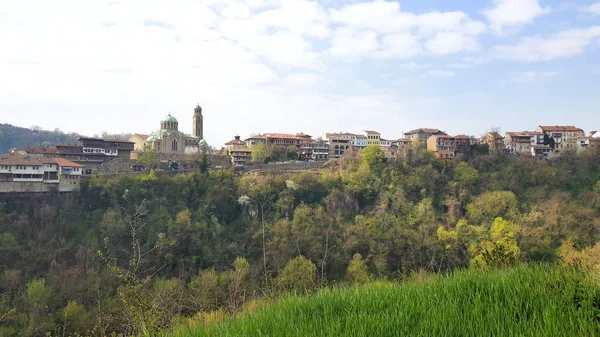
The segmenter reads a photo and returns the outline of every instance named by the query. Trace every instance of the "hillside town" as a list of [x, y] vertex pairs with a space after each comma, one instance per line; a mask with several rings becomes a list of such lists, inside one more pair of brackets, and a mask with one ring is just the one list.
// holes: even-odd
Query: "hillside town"
[[229, 167], [242, 168], [265, 163], [307, 162], [320, 163], [341, 158], [349, 154], [371, 146], [380, 148], [385, 158], [392, 159], [404, 156], [414, 147], [421, 147], [443, 160], [468, 158], [480, 154], [501, 154], [549, 158], [568, 152], [579, 152], [600, 147], [600, 132], [592, 131], [588, 133], [576, 126], [560, 125], [540, 125], [533, 131], [488, 132], [479, 138], [466, 135], [450, 135], [440, 129], [423, 127], [403, 133], [401, 138], [385, 138], [378, 131], [366, 130], [359, 133], [341, 132], [329, 132], [318, 138], [301, 132], [295, 134], [279, 133], [260, 133], [243, 139], [239, 136], [224, 144], [221, 149], [211, 148], [204, 138], [204, 121], [200, 105], [195, 106], [192, 116], [193, 131], [189, 134], [179, 130], [179, 121], [169, 113], [159, 123], [159, 129], [150, 133], [134, 133], [128, 140], [79, 137], [76, 144], [60, 144], [53, 146], [40, 146], [12, 149], [9, 153], [0, 155], [0, 193], [23, 192], [71, 192], [79, 189], [81, 177], [97, 174], [119, 174], [141, 172], [149, 168], [169, 170], [195, 169], [201, 157], [210, 154], [212, 167]]

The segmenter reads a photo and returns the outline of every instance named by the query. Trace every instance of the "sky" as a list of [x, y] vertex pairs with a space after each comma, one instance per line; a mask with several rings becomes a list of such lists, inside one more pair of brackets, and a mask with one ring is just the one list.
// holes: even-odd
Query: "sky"
[[26, 127], [35, 126], [90, 135], [102, 133], [151, 133], [168, 112], [178, 118], [181, 131], [191, 133], [193, 109], [198, 102], [203, 108], [205, 137], [210, 145], [218, 147], [238, 134], [244, 138], [257, 133], [305, 133], [320, 137], [326, 132], [377, 130], [387, 139], [401, 138], [403, 132], [420, 127], [439, 128], [449, 133], [479, 136], [495, 126], [504, 131], [532, 130], [541, 125], [576, 125], [588, 131], [600, 129], [600, 2], [596, 0], [404, 0], [400, 1], [282, 0], [18, 0], [0, 0], [0, 122]]

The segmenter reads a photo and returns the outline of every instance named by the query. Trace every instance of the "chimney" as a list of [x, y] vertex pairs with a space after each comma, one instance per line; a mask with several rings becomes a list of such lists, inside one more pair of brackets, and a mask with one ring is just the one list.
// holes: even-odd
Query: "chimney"
[[237, 139], [239, 141], [240, 140], [240, 136], [239, 135], [234, 137], [236, 141]]

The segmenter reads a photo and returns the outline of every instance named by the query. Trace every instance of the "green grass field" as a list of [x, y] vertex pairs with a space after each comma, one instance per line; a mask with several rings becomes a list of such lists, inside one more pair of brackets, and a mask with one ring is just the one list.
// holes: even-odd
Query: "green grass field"
[[564, 336], [600, 336], [600, 292], [596, 284], [582, 273], [555, 267], [523, 267], [486, 273], [470, 271], [460, 272], [448, 277], [440, 277], [424, 282], [397, 285], [388, 283], [378, 283], [347, 290], [324, 290], [313, 296], [288, 298], [254, 313], [245, 314], [224, 323], [177, 333], [171, 337], [224, 336], [369, 336], [533, 336], [537, 337]]

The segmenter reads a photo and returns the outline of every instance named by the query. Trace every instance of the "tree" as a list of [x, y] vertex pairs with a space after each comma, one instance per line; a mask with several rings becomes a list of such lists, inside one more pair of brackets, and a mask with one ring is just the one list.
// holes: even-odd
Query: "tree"
[[302, 256], [298, 256], [291, 260], [287, 264], [280, 273], [278, 277], [279, 286], [284, 290], [293, 291], [300, 293], [307, 293], [315, 289], [317, 282], [317, 269], [314, 263], [313, 263]]
[[362, 164], [361, 168], [374, 173], [377, 176], [381, 175], [383, 168], [383, 162], [384, 154], [380, 147], [372, 145], [362, 150]]
[[296, 145], [292, 145], [288, 147], [288, 152], [287, 156], [290, 158], [294, 159], [298, 157], [298, 149]]
[[220, 296], [224, 292], [220, 288], [220, 275], [213, 269], [207, 269], [201, 271], [199, 275], [192, 279], [189, 285], [191, 295], [191, 299], [194, 309], [198, 311], [205, 311], [207, 312], [215, 310], [221, 305]]
[[138, 160], [138, 162], [142, 165], [148, 170], [156, 168], [159, 164], [159, 162], [157, 154], [155, 150], [148, 146], [145, 146], [143, 150], [139, 155]]
[[62, 316], [63, 321], [62, 324], [62, 329], [63, 337], [66, 333], [66, 332], [82, 334], [83, 335], [86, 331], [88, 323], [88, 313], [84, 307], [76, 301], [69, 301], [68, 305], [63, 309]]
[[507, 217], [509, 218], [517, 214], [519, 202], [514, 193], [509, 191], [493, 191], [491, 192], [486, 192], [476, 197], [473, 202], [467, 205], [467, 216], [470, 223], [479, 225], [488, 222], [490, 222], [497, 217]]
[[48, 306], [51, 296], [51, 288], [46, 284], [46, 280], [42, 278], [30, 281], [27, 285], [26, 294], [26, 299], [29, 309], [28, 335], [43, 335], [43, 333], [51, 329], [51, 326], [47, 316], [45, 315], [48, 310]]
[[474, 185], [478, 181], [479, 177], [479, 172], [474, 168], [465, 162], [460, 162], [456, 167], [454, 173], [454, 180], [458, 183], [464, 188], [468, 188]]
[[544, 137], [543, 143], [544, 145], [548, 145], [553, 149], [555, 149], [556, 144], [555, 139], [551, 136], [550, 136], [544, 131], [543, 137]]
[[233, 269], [227, 273], [227, 279], [228, 295], [227, 306], [229, 307], [229, 311], [234, 312], [239, 310], [244, 302], [248, 292], [249, 285], [248, 285], [250, 269], [250, 265], [246, 259], [242, 257], [237, 257], [233, 264]]
[[257, 143], [252, 149], [252, 162], [257, 164], [261, 164], [266, 162], [266, 161], [270, 156], [269, 154], [267, 145], [264, 143]]
[[369, 273], [368, 268], [363, 259], [361, 255], [357, 253], [353, 257], [347, 269], [347, 276], [351, 281], [352, 283], [357, 284], [364, 284], [370, 282], [371, 276]]
[[473, 259], [472, 265], [477, 268], [500, 268], [512, 266], [518, 263], [520, 259], [520, 255], [521, 251], [516, 241], [516, 231], [519, 230], [517, 226], [499, 217], [495, 219], [493, 224], [489, 232], [489, 239], [482, 243], [482, 252]]

